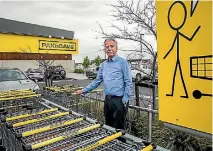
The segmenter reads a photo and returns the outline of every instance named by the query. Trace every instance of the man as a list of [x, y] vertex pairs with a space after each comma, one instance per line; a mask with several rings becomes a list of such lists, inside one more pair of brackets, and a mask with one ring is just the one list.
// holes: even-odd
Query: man
[[98, 73], [97, 77], [93, 82], [83, 89], [81, 90], [76, 91], [77, 94], [85, 94], [91, 91], [96, 88], [100, 85], [103, 80], [104, 84], [104, 92], [106, 96], [105, 98], [104, 107], [104, 112], [106, 125], [108, 125], [117, 129], [125, 129], [125, 122], [126, 112], [132, 93], [133, 86], [132, 81], [131, 71], [128, 62], [123, 58], [118, 56], [117, 53], [117, 43], [115, 39], [106, 39], [104, 42], [105, 51], [108, 56], [108, 59], [103, 62], [100, 67]]
[[52, 74], [51, 69], [49, 66], [46, 70], [45, 68], [44, 76], [45, 74], [45, 85], [48, 87], [52, 86]]

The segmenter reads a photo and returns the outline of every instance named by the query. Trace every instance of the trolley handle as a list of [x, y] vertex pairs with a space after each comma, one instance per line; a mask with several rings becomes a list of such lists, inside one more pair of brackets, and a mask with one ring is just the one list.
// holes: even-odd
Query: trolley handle
[[32, 144], [28, 144], [24, 146], [25, 150], [34, 150], [48, 145], [64, 140], [68, 138], [73, 137], [77, 135], [85, 133], [89, 131], [93, 130], [102, 126], [101, 124], [97, 124], [90, 126], [76, 131], [76, 132], [66, 135], [62, 135], [48, 140], [35, 144], [31, 145]]
[[126, 133], [123, 131], [119, 131], [121, 132], [116, 132], [115, 134], [108, 136], [100, 140], [85, 147], [79, 149], [76, 151], [89, 151], [96, 148], [109, 142], [113, 140], [118, 138], [119, 137], [120, 137]]
[[26, 137], [37, 134], [48, 131], [58, 128], [65, 126], [74, 124], [82, 121], [86, 119], [84, 118], [79, 118], [75, 119], [69, 120], [57, 125], [50, 125], [37, 129], [36, 129], [29, 131], [23, 132], [23, 133], [19, 135], [18, 133], [17, 136], [18, 137]]
[[144, 148], [140, 150], [143, 151], [153, 151], [151, 150], [156, 149], [157, 146], [154, 144], [152, 143], [150, 144]]

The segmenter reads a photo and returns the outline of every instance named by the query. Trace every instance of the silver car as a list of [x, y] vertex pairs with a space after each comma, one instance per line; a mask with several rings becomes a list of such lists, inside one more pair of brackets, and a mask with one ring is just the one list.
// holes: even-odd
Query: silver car
[[28, 78], [22, 71], [17, 68], [9, 69], [4, 69], [0, 68], [0, 91], [17, 90], [24, 89], [39, 90], [39, 88], [38, 84]]
[[32, 80], [37, 82], [38, 81], [43, 81], [44, 77], [44, 73], [43, 75], [42, 70], [38, 69], [30, 69], [32, 68], [29, 69], [25, 72], [28, 78]]

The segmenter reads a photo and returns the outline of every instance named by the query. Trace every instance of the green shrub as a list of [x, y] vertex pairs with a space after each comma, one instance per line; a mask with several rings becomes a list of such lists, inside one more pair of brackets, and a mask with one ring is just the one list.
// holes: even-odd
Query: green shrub
[[75, 68], [74, 73], [84, 73], [84, 70], [82, 69], [76, 69]]

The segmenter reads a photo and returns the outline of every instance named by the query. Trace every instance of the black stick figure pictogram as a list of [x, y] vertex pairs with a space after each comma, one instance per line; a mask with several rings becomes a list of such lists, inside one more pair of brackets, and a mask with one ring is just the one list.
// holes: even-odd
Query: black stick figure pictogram
[[[176, 31], [176, 35], [174, 39], [173, 43], [170, 49], [164, 57], [165, 60], [174, 47], [175, 43], [176, 43], [177, 48], [176, 53], [177, 53], [177, 57], [175, 69], [173, 77], [172, 90], [173, 91], [169, 94], [166, 94], [166, 96], [173, 96], [174, 93], [175, 79], [177, 71], [178, 66], [179, 67], [181, 79], [185, 93], [185, 95], [179, 97], [186, 98], [188, 98], [188, 95], [186, 87], [184, 80], [181, 66], [179, 52], [180, 54], [180, 48], [179, 37], [181, 36], [189, 41], [193, 41], [192, 40], [199, 30], [200, 28], [200, 26], [199, 26], [190, 38], [185, 35], [179, 31], [184, 25], [186, 21], [187, 15], [187, 10], [185, 4], [181, 1], [176, 1], [170, 6], [168, 14], [168, 21], [169, 25], [172, 29]], [[170, 21], [171, 13], [170, 15], [172, 8], [176, 5], [181, 5], [183, 9], [184, 13], [184, 17], [180, 25], [177, 26], [173, 25], [172, 26], [171, 19]]]

